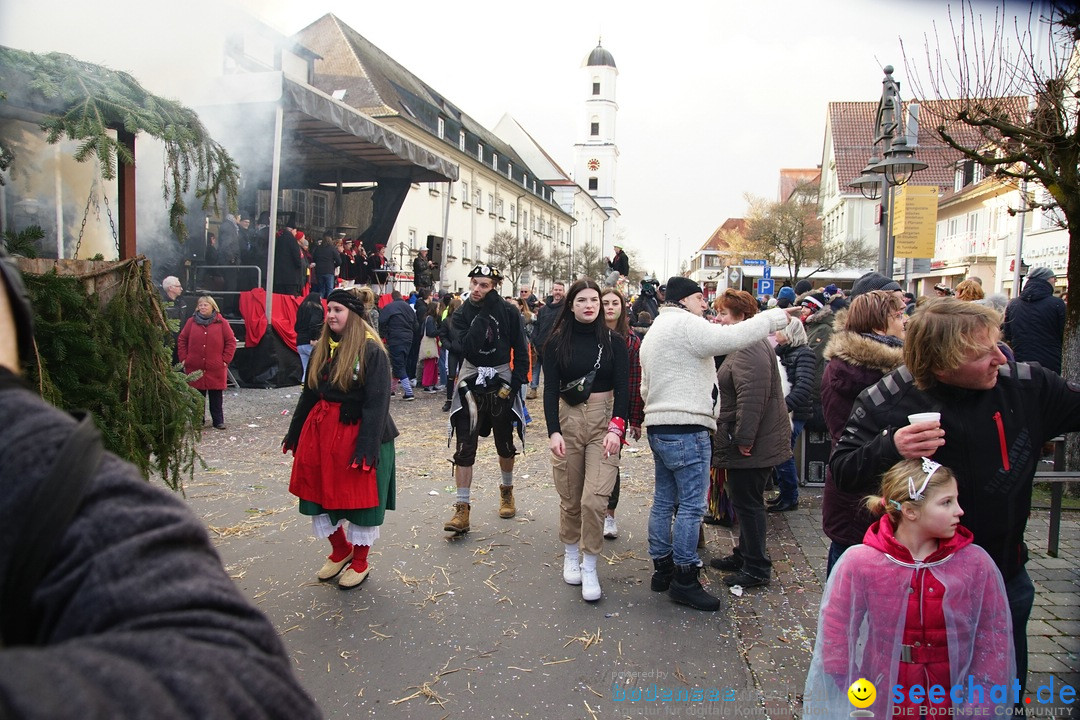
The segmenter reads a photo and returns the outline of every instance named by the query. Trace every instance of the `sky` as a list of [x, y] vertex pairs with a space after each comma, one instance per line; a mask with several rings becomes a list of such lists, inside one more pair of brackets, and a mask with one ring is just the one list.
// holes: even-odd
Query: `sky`
[[[935, 0], [837, 0], [757, 2], [671, 0], [657, 5], [598, 0], [546, 5], [508, 0], [472, 0], [466, 3], [414, 0], [406, 4], [348, 0], [230, 0], [233, 5], [205, 0], [177, 3], [113, 0], [76, 4], [66, 0], [0, 0], [0, 44], [39, 52], [59, 51], [131, 73], [153, 92], [183, 101], [199, 78], [215, 72], [224, 31], [243, 21], [242, 9], [289, 35], [329, 12], [335, 14], [490, 130], [506, 112], [514, 116], [569, 173], [573, 168], [573, 144], [584, 139], [587, 89], [582, 62], [600, 39], [618, 66], [616, 136], [620, 154], [616, 191], [625, 243], [650, 273], [669, 276], [728, 218], [745, 214], [746, 194], [775, 199], [781, 168], [809, 168], [821, 164], [827, 104], [831, 101], [877, 101], [884, 65], [894, 64], [905, 100], [911, 92], [901, 41], [909, 56], [907, 62], [926, 72], [926, 34], [938, 33], [951, 50], [950, 4]], [[1028, 18], [1029, 3], [1008, 3], [1006, 12]], [[977, 1], [974, 12], [993, 18], [995, 5]]]

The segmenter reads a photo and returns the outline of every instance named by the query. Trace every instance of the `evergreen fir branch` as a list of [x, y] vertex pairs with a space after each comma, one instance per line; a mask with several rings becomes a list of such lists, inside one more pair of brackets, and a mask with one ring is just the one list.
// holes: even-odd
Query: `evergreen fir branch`
[[[47, 117], [41, 124], [47, 143], [54, 144], [65, 138], [79, 142], [75, 157], [80, 163], [95, 158], [104, 179], [115, 179], [119, 164], [130, 165], [135, 162], [130, 149], [109, 131], [121, 128], [134, 135], [145, 133], [161, 140], [165, 146], [166, 166], [163, 175], [163, 196], [168, 208], [170, 226], [182, 243], [186, 236], [185, 217], [187, 213], [185, 198], [194, 176], [196, 197], [204, 209], [220, 213], [219, 198], [224, 197], [228, 209], [233, 212], [237, 206], [239, 169], [227, 151], [211, 137], [195, 112], [180, 103], [151, 94], [131, 75], [79, 60], [61, 53], [36, 54], [9, 48], [0, 48], [0, 72], [15, 70], [29, 76], [28, 87], [45, 99], [61, 105], [61, 110]], [[0, 148], [0, 164], [11, 154], [6, 148]]]

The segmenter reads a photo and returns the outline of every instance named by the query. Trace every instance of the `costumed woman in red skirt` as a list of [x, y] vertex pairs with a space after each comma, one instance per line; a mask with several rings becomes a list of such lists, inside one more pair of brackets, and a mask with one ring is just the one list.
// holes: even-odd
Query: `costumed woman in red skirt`
[[396, 495], [394, 439], [399, 433], [389, 413], [391, 372], [385, 346], [364, 319], [365, 307], [358, 297], [345, 290], [334, 290], [327, 298], [326, 324], [311, 356], [307, 378], [282, 449], [294, 452], [294, 460], [289, 490], [298, 497], [300, 514], [311, 516], [314, 536], [329, 539], [333, 551], [316, 576], [323, 581], [331, 580], [345, 569], [337, 583], [341, 588], [353, 588], [369, 576], [368, 553], [379, 534], [386, 510], [395, 510]]

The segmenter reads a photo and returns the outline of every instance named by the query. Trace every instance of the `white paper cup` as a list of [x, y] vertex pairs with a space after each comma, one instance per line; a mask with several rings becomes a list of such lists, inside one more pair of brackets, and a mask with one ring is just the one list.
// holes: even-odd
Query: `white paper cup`
[[941, 415], [940, 412], [924, 412], [922, 413], [917, 413], [908, 415], [909, 424], [928, 422], [940, 422]]

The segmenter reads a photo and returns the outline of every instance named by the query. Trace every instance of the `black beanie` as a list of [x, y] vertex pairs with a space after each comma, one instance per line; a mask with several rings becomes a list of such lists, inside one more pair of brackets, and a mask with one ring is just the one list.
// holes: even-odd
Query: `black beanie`
[[849, 296], [849, 298], [875, 290], [898, 291], [902, 289], [898, 283], [885, 276], [878, 272], [872, 271], [861, 276], [855, 283]]
[[688, 278], [680, 276], [673, 276], [668, 280], [665, 297], [665, 301], [669, 303], [676, 303], [696, 293], [702, 293], [703, 289], [693, 281]]
[[803, 279], [795, 284], [794, 290], [797, 295], [801, 295], [808, 292], [812, 289], [812, 284], [809, 280]]

